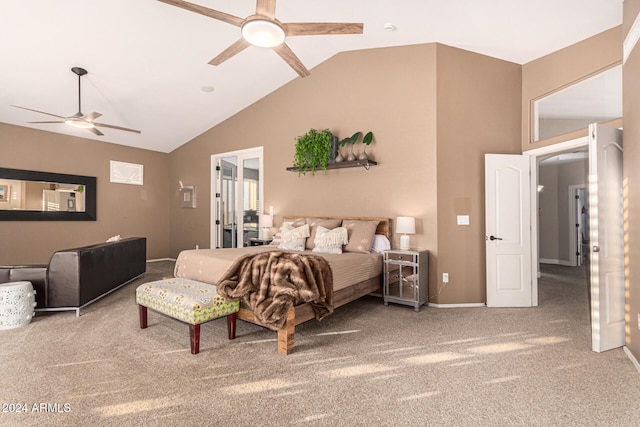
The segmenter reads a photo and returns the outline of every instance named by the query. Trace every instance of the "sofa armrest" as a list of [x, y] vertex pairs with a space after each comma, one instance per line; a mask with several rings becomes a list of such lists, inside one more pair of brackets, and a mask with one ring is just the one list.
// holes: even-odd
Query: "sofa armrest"
[[78, 250], [68, 250], [55, 252], [50, 260], [47, 279], [49, 285], [48, 300], [48, 307], [76, 307], [80, 305], [80, 254]]
[[27, 281], [31, 282], [36, 293], [36, 297], [37, 307], [46, 307], [48, 302], [47, 293], [48, 289], [47, 282], [47, 265], [32, 265], [30, 266], [0, 266], [0, 283], [14, 282], [19, 281]]

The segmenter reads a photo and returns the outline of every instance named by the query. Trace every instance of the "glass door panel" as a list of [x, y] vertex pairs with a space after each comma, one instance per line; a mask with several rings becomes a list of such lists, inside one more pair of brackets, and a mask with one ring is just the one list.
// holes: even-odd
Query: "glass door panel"
[[212, 247], [219, 248], [230, 248], [250, 246], [250, 239], [259, 238], [259, 216], [262, 212], [262, 199], [261, 194], [263, 190], [262, 147], [224, 154], [212, 157], [213, 172], [212, 193], [212, 198], [215, 202], [212, 206]]

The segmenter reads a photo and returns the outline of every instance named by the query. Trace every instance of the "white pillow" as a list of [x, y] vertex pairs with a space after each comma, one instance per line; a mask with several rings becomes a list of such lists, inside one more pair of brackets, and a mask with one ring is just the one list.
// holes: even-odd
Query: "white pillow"
[[371, 252], [378, 253], [383, 253], [384, 250], [388, 250], [391, 249], [391, 245], [389, 240], [386, 236], [377, 234], [374, 236], [374, 240], [371, 248]]
[[348, 244], [348, 232], [346, 228], [342, 227], [338, 227], [330, 230], [322, 226], [317, 226], [315, 239], [314, 240], [314, 245], [313, 252], [321, 253], [340, 254], [342, 253], [342, 245]]
[[308, 223], [296, 228], [290, 223], [284, 223], [280, 230], [281, 232], [281, 242], [278, 246], [279, 249], [293, 250], [298, 251], [304, 251], [305, 249], [306, 238], [310, 235]]

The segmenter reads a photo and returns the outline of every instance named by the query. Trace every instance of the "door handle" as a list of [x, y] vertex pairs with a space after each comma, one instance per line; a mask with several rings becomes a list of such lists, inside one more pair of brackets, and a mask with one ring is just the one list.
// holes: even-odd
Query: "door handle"
[[492, 235], [488, 238], [492, 241], [497, 240], [503, 240], [502, 238], [496, 237]]

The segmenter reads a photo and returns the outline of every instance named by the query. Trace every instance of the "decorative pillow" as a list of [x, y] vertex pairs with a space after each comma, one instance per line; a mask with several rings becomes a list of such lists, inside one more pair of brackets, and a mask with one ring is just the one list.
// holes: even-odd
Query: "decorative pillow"
[[355, 252], [370, 253], [373, 244], [375, 232], [380, 221], [362, 220], [343, 220], [342, 225], [344, 227], [348, 230], [348, 244], [342, 249], [346, 252]]
[[376, 253], [383, 253], [385, 249], [386, 250], [391, 249], [391, 245], [389, 240], [386, 236], [377, 234], [374, 236], [374, 240], [371, 248], [371, 252]]
[[304, 251], [306, 238], [309, 237], [309, 228], [308, 223], [296, 228], [287, 222], [281, 228], [281, 242], [277, 248], [282, 249], [300, 251]]
[[[285, 217], [284, 219], [283, 217], [283, 224], [288, 222], [289, 223], [295, 227], [298, 227], [303, 225], [307, 223], [305, 218], [289, 218]], [[272, 246], [279, 246], [281, 242], [281, 233], [280, 228], [275, 234], [271, 243], [269, 244]]]
[[330, 230], [322, 226], [317, 226], [316, 231], [316, 235], [314, 241], [315, 245], [312, 251], [314, 252], [321, 253], [342, 254], [342, 245], [347, 244], [348, 240], [348, 233], [346, 228], [342, 227], [338, 227]]
[[314, 241], [315, 239], [317, 227], [321, 226], [327, 229], [333, 229], [341, 225], [342, 220], [338, 219], [326, 219], [306, 218], [306, 222], [310, 227], [310, 237], [311, 238], [307, 239], [306, 246], [307, 249], [313, 249], [315, 245]]

